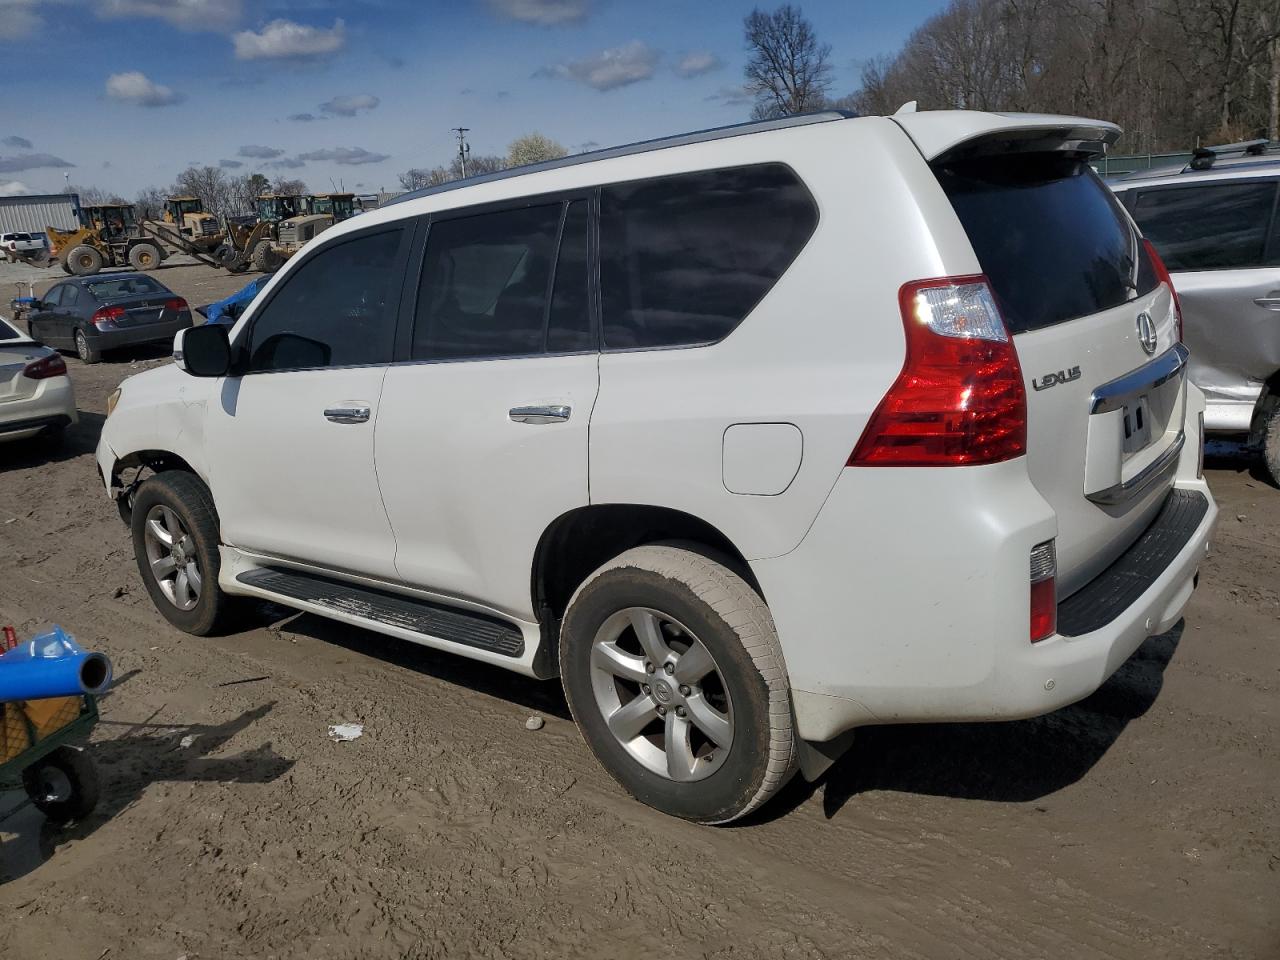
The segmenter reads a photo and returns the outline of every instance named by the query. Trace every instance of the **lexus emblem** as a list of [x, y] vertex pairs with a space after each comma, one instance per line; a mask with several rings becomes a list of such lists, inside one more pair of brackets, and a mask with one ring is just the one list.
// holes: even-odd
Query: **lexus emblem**
[[1154, 355], [1158, 342], [1155, 324], [1148, 312], [1142, 311], [1137, 316], [1136, 320], [1139, 342], [1147, 355]]

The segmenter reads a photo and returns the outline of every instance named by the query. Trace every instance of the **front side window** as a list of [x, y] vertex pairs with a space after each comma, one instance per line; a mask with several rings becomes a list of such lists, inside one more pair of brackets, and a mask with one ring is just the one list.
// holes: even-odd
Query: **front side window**
[[621, 349], [714, 343], [729, 334], [754, 308], [788, 268], [813, 233], [819, 214], [807, 189], [790, 169], [778, 163], [700, 172], [607, 186], [601, 190], [600, 267], [605, 348]]
[[542, 352], [551, 277], [564, 205], [556, 203], [433, 222], [429, 229], [418, 297], [411, 357], [421, 360], [523, 356]]
[[66, 285], [61, 285], [54, 288], [50, 291], [41, 299], [44, 306], [49, 307], [59, 306], [63, 292], [67, 289]]
[[1271, 217], [1276, 186], [1274, 182], [1220, 183], [1147, 190], [1138, 194], [1133, 210], [1134, 217], [1145, 237], [1152, 241], [1169, 271], [1188, 271], [1263, 266], [1267, 228]]
[[278, 290], [254, 318], [249, 337], [249, 372], [389, 363], [392, 358], [401, 276], [399, 252], [403, 231], [402, 227], [335, 243], [313, 254], [284, 280]]

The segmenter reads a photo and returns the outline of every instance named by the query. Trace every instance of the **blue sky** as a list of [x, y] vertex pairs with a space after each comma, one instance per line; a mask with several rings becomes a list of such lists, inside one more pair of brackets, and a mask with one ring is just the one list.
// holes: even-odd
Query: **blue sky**
[[[296, 174], [316, 190], [338, 183], [351, 190], [395, 189], [399, 171], [448, 163], [454, 149], [450, 126], [467, 125], [474, 153], [504, 153], [511, 139], [537, 129], [575, 151], [586, 143], [604, 146], [747, 119], [751, 105], [741, 97], [743, 61], [742, 20], [754, 4], [719, 0], [98, 0], [0, 0], [0, 58], [7, 79], [0, 103], [0, 193], [57, 191], [66, 182], [100, 187], [131, 197], [144, 186], [168, 184], [188, 164], [224, 164], [230, 173]], [[822, 40], [833, 45], [834, 96], [852, 91], [864, 59], [897, 48], [916, 25], [943, 6], [942, 0], [883, 2], [811, 0], [800, 5]]]

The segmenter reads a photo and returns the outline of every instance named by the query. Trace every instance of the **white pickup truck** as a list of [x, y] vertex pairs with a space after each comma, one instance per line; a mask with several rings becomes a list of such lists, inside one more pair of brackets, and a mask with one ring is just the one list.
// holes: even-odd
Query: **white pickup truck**
[[0, 233], [0, 248], [9, 262], [15, 262], [19, 259], [28, 260], [37, 259], [46, 249], [44, 240], [41, 235], [21, 232]]

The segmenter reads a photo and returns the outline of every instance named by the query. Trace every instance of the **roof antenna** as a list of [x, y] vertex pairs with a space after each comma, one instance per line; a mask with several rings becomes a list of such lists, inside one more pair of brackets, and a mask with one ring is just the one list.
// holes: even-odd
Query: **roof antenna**
[[896, 110], [894, 115], [917, 113], [918, 105], [918, 101], [912, 100], [903, 104]]

